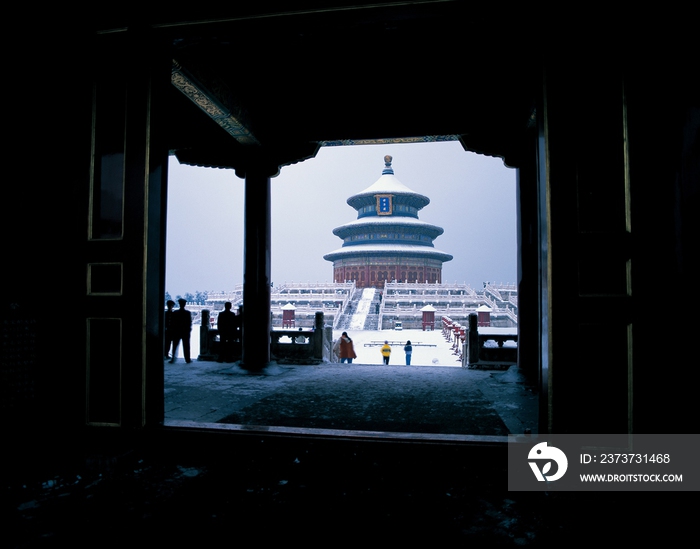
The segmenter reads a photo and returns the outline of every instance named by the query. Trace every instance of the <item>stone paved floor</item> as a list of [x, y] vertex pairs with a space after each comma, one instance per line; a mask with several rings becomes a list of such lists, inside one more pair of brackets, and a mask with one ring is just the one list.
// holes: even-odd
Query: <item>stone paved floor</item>
[[314, 366], [273, 365], [263, 375], [250, 375], [233, 364], [179, 361], [165, 366], [165, 422], [188, 421], [204, 423], [229, 423], [329, 429], [500, 436], [537, 431], [537, 395], [535, 389], [514, 366], [506, 371], [474, 370], [450, 367], [325, 364]]

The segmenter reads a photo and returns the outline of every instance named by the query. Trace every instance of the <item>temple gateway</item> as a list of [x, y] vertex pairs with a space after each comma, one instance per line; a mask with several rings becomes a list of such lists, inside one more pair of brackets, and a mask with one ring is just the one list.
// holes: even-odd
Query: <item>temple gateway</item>
[[372, 287], [383, 289], [386, 282], [442, 283], [442, 263], [451, 260], [453, 256], [435, 248], [432, 241], [444, 232], [443, 228], [418, 220], [418, 212], [430, 202], [429, 198], [413, 191], [398, 180], [392, 168], [392, 157], [388, 155], [384, 157], [385, 165], [380, 178], [368, 188], [348, 198], [347, 203], [357, 211], [357, 219], [334, 229], [333, 233], [343, 240], [342, 247], [324, 255], [324, 259], [333, 262], [333, 278], [336, 283], [352, 281], [359, 288]]
[[[3, 287], [1, 372], [6, 468], [16, 479], [14, 464], [77, 463], [93, 445], [95, 463], [111, 464], [120, 456], [159, 453], [168, 469], [182, 453], [200, 452], [205, 464], [256, 449], [262, 471], [278, 462], [275, 448], [314, 452], [320, 465], [366, 447], [367, 477], [378, 479], [377, 471], [399, 471], [404, 476], [420, 473], [419, 467], [395, 467], [411, 446], [408, 464], [440, 463], [453, 442], [428, 443], [423, 432], [409, 445], [389, 435], [357, 439], [342, 431], [330, 445], [318, 441], [335, 435], [283, 434], [263, 426], [233, 431], [208, 425], [205, 430], [165, 421], [163, 352], [169, 155], [188, 165], [228, 170], [232, 183], [244, 185], [241, 368], [256, 373], [274, 367], [271, 360], [272, 177], [287, 166], [312, 159], [325, 146], [455, 140], [466, 151], [497, 157], [516, 171], [518, 367], [538, 384], [539, 433], [697, 433], [697, 387], [682, 374], [698, 361], [697, 347], [680, 336], [700, 332], [697, 306], [673, 306], [672, 324], [656, 308], [661, 283], [668, 294], [697, 287], [700, 222], [700, 119], [696, 24], [678, 10], [582, 10], [573, 18], [549, 7], [522, 3], [504, 6], [494, 18], [491, 5], [452, 1], [288, 2], [230, 2], [223, 6], [189, 3], [186, 10], [84, 10], [79, 18], [69, 11], [23, 3], [11, 36], [25, 47], [6, 59], [13, 94], [6, 104], [7, 159], [27, 176], [2, 186]], [[488, 443], [470, 433], [454, 455], [467, 463], [494, 464], [474, 482], [490, 489], [507, 459], [508, 440]], [[375, 213], [357, 219], [417, 220], [396, 210], [404, 194], [378, 192], [362, 197]], [[268, 508], [249, 505], [254, 527], [272, 525]], [[390, 86], [367, 86], [387, 75], [385, 52], [392, 52]], [[118, 512], [109, 525], [122, 530], [130, 514]], [[342, 253], [363, 248], [346, 237]], [[397, 89], [402, 99], [386, 107]], [[666, 373], [682, 371], [680, 383]], [[672, 31], [672, 39], [649, 39]]]

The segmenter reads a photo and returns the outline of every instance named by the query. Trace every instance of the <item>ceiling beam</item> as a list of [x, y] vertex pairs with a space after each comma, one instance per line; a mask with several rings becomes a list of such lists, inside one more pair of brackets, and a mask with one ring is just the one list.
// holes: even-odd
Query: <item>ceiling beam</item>
[[222, 80], [204, 74], [201, 70], [194, 70], [187, 68], [177, 60], [173, 60], [171, 78], [172, 84], [240, 144], [246, 146], [255, 146], [260, 144], [250, 127], [249, 115], [235, 100], [232, 91]]

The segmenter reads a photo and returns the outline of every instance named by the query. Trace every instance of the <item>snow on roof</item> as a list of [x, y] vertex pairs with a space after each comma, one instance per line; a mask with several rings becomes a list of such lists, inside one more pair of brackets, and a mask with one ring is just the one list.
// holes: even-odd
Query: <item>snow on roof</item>
[[415, 254], [434, 257], [443, 261], [450, 261], [453, 256], [430, 246], [426, 246], [407, 244], [385, 244], [373, 243], [371, 244], [359, 244], [341, 247], [323, 256], [325, 260], [332, 260], [344, 256], [361, 254], [366, 253], [380, 253], [384, 254], [389, 253]]
[[356, 194], [360, 195], [365, 194], [390, 193], [396, 193], [415, 194], [415, 192], [401, 182], [393, 175], [383, 175], [374, 183], [359, 193]]
[[385, 163], [385, 167], [380, 178], [370, 186], [349, 198], [348, 201], [349, 202], [358, 197], [367, 195], [384, 194], [406, 194], [415, 196], [424, 200], [426, 205], [430, 203], [429, 198], [414, 191], [401, 182], [395, 175], [391, 166], [392, 158], [390, 155], [384, 157]]
[[443, 228], [420, 220], [412, 217], [392, 215], [393, 216], [373, 216], [363, 217], [337, 227], [334, 231], [348, 229], [357, 226], [374, 225], [372, 226], [395, 225], [402, 225], [409, 226], [413, 228], [425, 228], [431, 230], [438, 230], [440, 235], [444, 232]]

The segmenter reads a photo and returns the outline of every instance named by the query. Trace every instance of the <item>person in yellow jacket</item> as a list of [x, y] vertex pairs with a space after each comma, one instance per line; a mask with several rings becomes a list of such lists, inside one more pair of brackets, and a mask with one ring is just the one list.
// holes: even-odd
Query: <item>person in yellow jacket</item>
[[391, 352], [391, 348], [386, 339], [384, 343], [384, 344], [381, 348], [381, 352], [383, 359], [384, 364], [387, 365], [389, 364], [389, 360]]

